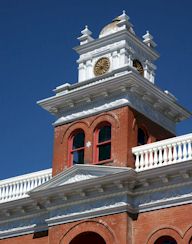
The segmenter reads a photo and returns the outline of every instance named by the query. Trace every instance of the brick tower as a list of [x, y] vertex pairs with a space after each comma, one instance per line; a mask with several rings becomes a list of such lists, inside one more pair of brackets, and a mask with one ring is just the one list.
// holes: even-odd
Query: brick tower
[[127, 15], [123, 13], [102, 29], [97, 39], [93, 39], [87, 25], [79, 38], [80, 45], [74, 49], [79, 54], [78, 65], [78, 82], [71, 85], [67, 83], [58, 87], [54, 90], [56, 94], [52, 97], [40, 101], [37, 103], [57, 118], [54, 124], [54, 151], [53, 156], [52, 179], [28, 191], [26, 197], [0, 205], [0, 212], [7, 220], [1, 223], [0, 234], [0, 243], [20, 243], [24, 241], [29, 243], [74, 244], [88, 243], [101, 244], [192, 244], [192, 223], [190, 214], [192, 210], [191, 204], [192, 200], [191, 180], [192, 164], [192, 134], [175, 137], [175, 125], [179, 122], [190, 117], [190, 113], [177, 103], [177, 99], [167, 91], [161, 91], [155, 84], [155, 62], [159, 56], [155, 49], [156, 45], [151, 34], [147, 31], [142, 40], [137, 37]]

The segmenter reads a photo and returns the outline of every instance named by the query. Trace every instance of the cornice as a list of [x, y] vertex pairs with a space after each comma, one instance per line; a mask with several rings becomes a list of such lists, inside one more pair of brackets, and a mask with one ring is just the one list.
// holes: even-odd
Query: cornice
[[[105, 111], [124, 106], [131, 106], [168, 130], [174, 133], [175, 131], [174, 125], [170, 125], [190, 117], [191, 113], [178, 104], [175, 99], [162, 91], [153, 84], [138, 74], [139, 73], [129, 66], [119, 69], [119, 73], [112, 72], [109, 74], [101, 76], [99, 80], [95, 78], [88, 81], [65, 87], [62, 92], [62, 87], [59, 87], [55, 96], [39, 101], [38, 104], [48, 111], [60, 118], [54, 123], [55, 126], [67, 123]], [[162, 119], [158, 119], [161, 115]]]
[[[180, 105], [171, 97], [162, 91], [153, 84], [148, 81], [144, 78], [137, 74], [137, 72], [132, 71], [128, 65], [123, 69], [128, 72], [124, 74], [115, 75], [109, 78], [104, 76], [99, 80], [92, 80], [89, 82], [83, 83], [83, 82], [76, 85], [72, 85], [69, 91], [64, 93], [59, 94], [59, 93], [55, 96], [37, 102], [40, 106], [58, 116], [58, 111], [60, 107], [64, 108], [69, 106], [73, 102], [73, 107], [80, 102], [86, 102], [90, 98], [96, 96], [98, 99], [104, 96], [107, 96], [115, 92], [117, 94], [127, 90], [133, 94], [140, 95], [141, 99], [146, 101], [149, 103], [154, 104], [154, 107], [158, 109], [160, 107], [165, 110], [169, 108], [175, 112], [182, 113], [183, 117], [186, 118], [192, 114], [189, 112]], [[54, 106], [56, 112], [51, 110]]]
[[[137, 214], [148, 211], [175, 206], [192, 203], [192, 193], [191, 189], [192, 181], [192, 165], [190, 161], [180, 163], [159, 168], [136, 173], [133, 169], [112, 167], [109, 172], [105, 171], [107, 167], [102, 169], [102, 166], [86, 166], [84, 167], [78, 166], [78, 170], [73, 168], [69, 169], [65, 174], [58, 175], [49, 182], [53, 183], [46, 182], [44, 187], [41, 186], [29, 193], [29, 198], [18, 200], [11, 203], [0, 205], [0, 239], [19, 235], [29, 233], [47, 228], [54, 225], [71, 222], [79, 220], [123, 212], [127, 212]], [[57, 185], [62, 183], [58, 179], [67, 178], [70, 174], [72, 178], [74, 172], [78, 173], [79, 169], [83, 173], [91, 170], [95, 171], [99, 176], [100, 169], [108, 175], [102, 175], [97, 177], [62, 185]], [[8, 216], [5, 212], [10, 213], [14, 210], [14, 214]]]
[[144, 43], [138, 37], [126, 30], [121, 30], [117, 32], [100, 38], [87, 43], [86, 44], [75, 47], [74, 49], [77, 53], [81, 55], [85, 53], [89, 52], [95, 49], [102, 48], [100, 47], [106, 46], [115, 42], [117, 42], [123, 40], [132, 41], [140, 48], [144, 50], [150, 56], [152, 60], [156, 60], [159, 56], [159, 55], [156, 50], [153, 49], [149, 47]]

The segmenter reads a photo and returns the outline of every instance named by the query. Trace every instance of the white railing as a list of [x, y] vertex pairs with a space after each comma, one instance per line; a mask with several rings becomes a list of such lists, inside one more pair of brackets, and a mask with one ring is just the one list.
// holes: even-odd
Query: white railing
[[181, 162], [185, 161], [190, 160], [192, 159], [192, 133], [182, 136], [175, 137], [157, 142], [140, 146], [132, 148], [132, 152], [135, 156], [136, 157], [135, 162], [136, 171], [141, 171], [149, 169], [163, 166], [167, 165]]
[[27, 192], [49, 180], [52, 178], [52, 169], [48, 169], [40, 171], [27, 174], [16, 177], [10, 178], [3, 180], [0, 181], [0, 203], [15, 200], [22, 198], [27, 197]]

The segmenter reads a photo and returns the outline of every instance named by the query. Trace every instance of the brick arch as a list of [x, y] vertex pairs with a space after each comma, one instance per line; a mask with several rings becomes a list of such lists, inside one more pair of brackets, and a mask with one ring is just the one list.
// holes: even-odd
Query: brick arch
[[119, 128], [120, 124], [119, 120], [116, 114], [115, 114], [111, 112], [106, 112], [108, 113], [103, 113], [95, 117], [93, 121], [91, 122], [90, 127], [93, 132], [96, 126], [104, 121], [109, 123], [113, 125], [111, 126], [117, 127], [115, 128]]
[[68, 127], [62, 136], [61, 143], [61, 144], [65, 143], [68, 139], [69, 137], [73, 132], [74, 131], [78, 129], [82, 129], [85, 133], [89, 127], [89, 123], [85, 121], [78, 121], [76, 122], [75, 122], [68, 126]]
[[190, 226], [186, 231], [184, 234], [183, 240], [185, 244], [192, 244], [192, 226]]
[[107, 244], [121, 244], [119, 243], [118, 243], [112, 230], [108, 227], [106, 223], [97, 221], [93, 221], [89, 220], [91, 221], [85, 221], [78, 224], [77, 224], [70, 229], [69, 230], [68, 232], [63, 235], [59, 242], [59, 244], [68, 244], [77, 236], [82, 233], [87, 232], [92, 232], [96, 233], [102, 237], [106, 243]]
[[163, 228], [156, 230], [151, 234], [146, 243], [147, 244], [154, 244], [156, 240], [158, 240], [160, 237], [165, 236], [169, 236], [173, 238], [177, 241], [177, 244], [184, 244], [182, 237], [178, 230], [177, 230], [172, 227], [163, 227]]

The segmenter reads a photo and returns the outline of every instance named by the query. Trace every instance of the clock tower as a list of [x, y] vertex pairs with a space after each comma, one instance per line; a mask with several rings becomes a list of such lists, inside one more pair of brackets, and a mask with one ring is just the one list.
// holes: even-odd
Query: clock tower
[[73, 49], [80, 55], [77, 61], [78, 65], [78, 82], [74, 84], [64, 84], [58, 87], [54, 90], [56, 95], [38, 102], [38, 104], [56, 116], [56, 120], [54, 124], [55, 130], [53, 165], [53, 173], [54, 175], [76, 164], [123, 166], [135, 168], [135, 160], [132, 153], [132, 147], [161, 140], [174, 136], [176, 123], [188, 117], [188, 112], [179, 105], [175, 97], [169, 93], [161, 91], [155, 84], [155, 73], [156, 67], [154, 63], [159, 56], [155, 48], [156, 45], [151, 34], [147, 31], [141, 40], [135, 33], [129, 18], [123, 10], [123, 13], [102, 29], [97, 39], [93, 38], [87, 25], [81, 33], [82, 35], [78, 39], [81, 44]]

